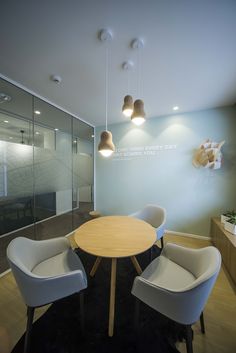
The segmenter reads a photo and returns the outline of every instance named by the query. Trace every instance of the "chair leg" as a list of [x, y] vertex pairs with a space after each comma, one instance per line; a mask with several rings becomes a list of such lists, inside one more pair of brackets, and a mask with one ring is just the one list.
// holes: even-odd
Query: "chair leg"
[[151, 262], [153, 258], [153, 247], [151, 247], [149, 251], [149, 262]]
[[35, 308], [33, 307], [27, 307], [27, 326], [25, 336], [24, 349], [24, 353], [28, 353], [29, 352], [30, 344], [31, 332]]
[[84, 332], [85, 327], [84, 320], [84, 293], [82, 290], [80, 293], [80, 318], [81, 330], [83, 334]]
[[192, 340], [192, 332], [191, 325], [186, 325], [186, 345], [187, 353], [193, 353]]
[[200, 316], [200, 321], [201, 331], [204, 335], [205, 333], [205, 327], [204, 320], [203, 311]]
[[140, 306], [140, 300], [137, 298], [136, 297], [135, 304], [135, 309], [134, 322], [134, 326], [135, 332], [138, 332], [139, 328], [139, 322]]
[[162, 236], [160, 240], [161, 240], [161, 249], [163, 249], [164, 245], [164, 241]]

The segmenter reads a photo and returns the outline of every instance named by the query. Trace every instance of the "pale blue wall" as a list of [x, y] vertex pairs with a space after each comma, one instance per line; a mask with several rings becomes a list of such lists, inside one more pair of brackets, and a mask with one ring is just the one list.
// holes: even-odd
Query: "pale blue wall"
[[[136, 127], [130, 122], [126, 123], [110, 125], [109, 129], [113, 135], [113, 140], [118, 150], [124, 148], [129, 156], [115, 156], [106, 160], [97, 153], [96, 158], [96, 208], [104, 214], [128, 214], [140, 209], [147, 203], [155, 203], [167, 208], [167, 228], [170, 230], [209, 236], [210, 217], [219, 215], [222, 210], [236, 208], [236, 107], [227, 107], [226, 108], [214, 109], [151, 119], [146, 121], [142, 127]], [[222, 149], [223, 155], [223, 162], [220, 170], [196, 169], [192, 164], [193, 151], [207, 138], [217, 141], [226, 140], [225, 144]], [[149, 155], [131, 156], [132, 148], [137, 152], [137, 147], [145, 148], [147, 146], [163, 146], [161, 151], [157, 151], [155, 155]], [[96, 143], [98, 143], [102, 128], [97, 128], [96, 135]], [[171, 145], [173, 149], [165, 149], [167, 145]]]

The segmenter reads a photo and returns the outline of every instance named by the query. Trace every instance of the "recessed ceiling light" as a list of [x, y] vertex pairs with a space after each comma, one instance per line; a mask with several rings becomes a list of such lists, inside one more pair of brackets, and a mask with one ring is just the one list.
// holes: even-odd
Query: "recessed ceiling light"
[[9, 121], [8, 120], [4, 120], [4, 123], [8, 123]]
[[56, 128], [53, 130], [57, 131], [60, 129]]
[[34, 133], [37, 135], [41, 134], [37, 131]]
[[13, 139], [14, 138], [10, 136], [9, 139]]
[[94, 138], [94, 135], [91, 135], [92, 138]]
[[42, 113], [38, 110], [36, 110], [33, 112], [37, 115], [40, 115]]
[[9, 102], [10, 102], [12, 98], [10, 98], [12, 97], [4, 93], [0, 93], [0, 103]]
[[178, 106], [174, 106], [173, 109], [175, 111], [179, 110], [179, 107]]

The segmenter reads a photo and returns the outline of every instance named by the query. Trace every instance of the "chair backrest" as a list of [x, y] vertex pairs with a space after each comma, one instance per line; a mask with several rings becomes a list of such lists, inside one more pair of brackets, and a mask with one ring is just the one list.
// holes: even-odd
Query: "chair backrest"
[[7, 249], [7, 255], [8, 261], [16, 267], [17, 267], [22, 271], [28, 273], [26, 274], [30, 274], [33, 268], [39, 261], [38, 257], [39, 253], [39, 252], [36, 251], [34, 241], [24, 237], [17, 237], [10, 243]]
[[175, 244], [167, 243], [163, 251], [162, 255], [166, 257], [174, 262], [178, 265], [184, 268], [194, 275], [195, 280], [190, 287], [186, 288], [188, 290], [212, 278], [217, 275], [220, 269], [221, 263], [221, 257], [220, 253], [216, 247], [210, 246], [198, 249], [185, 248], [181, 246]]
[[156, 228], [157, 237], [158, 239], [163, 236], [164, 232], [164, 226], [166, 222], [166, 210], [162, 207], [157, 205], [149, 204], [148, 204], [141, 210], [137, 212], [130, 215], [130, 216], [143, 220], [148, 223], [155, 228]]
[[155, 228], [157, 228], [162, 224], [166, 222], [166, 211], [164, 208], [157, 205], [148, 204], [141, 210], [131, 215], [132, 216], [143, 220], [150, 224]]

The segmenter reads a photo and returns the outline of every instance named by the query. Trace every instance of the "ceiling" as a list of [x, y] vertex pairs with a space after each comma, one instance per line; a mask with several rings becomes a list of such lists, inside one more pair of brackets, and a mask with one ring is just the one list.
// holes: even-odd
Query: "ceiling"
[[[173, 106], [179, 106], [179, 112], [188, 112], [222, 106], [236, 104], [236, 0], [128, 0], [124, 1], [108, 0], [40, 0], [9, 0], [0, 2], [0, 30], [1, 36], [0, 72], [3, 76], [19, 83], [31, 91], [72, 113], [95, 126], [103, 125], [105, 121], [105, 63], [106, 51], [105, 44], [98, 41], [98, 31], [103, 28], [109, 28], [113, 33], [113, 39], [109, 46], [108, 87], [108, 124], [129, 121], [121, 112], [124, 94], [130, 93], [135, 99], [140, 98], [144, 99], [147, 118], [173, 114]], [[135, 50], [130, 47], [131, 40], [138, 37], [144, 40], [144, 49]], [[129, 71], [123, 70], [121, 66], [125, 60], [132, 60], [135, 66]], [[62, 81], [59, 85], [49, 79], [52, 74], [61, 75]]]

